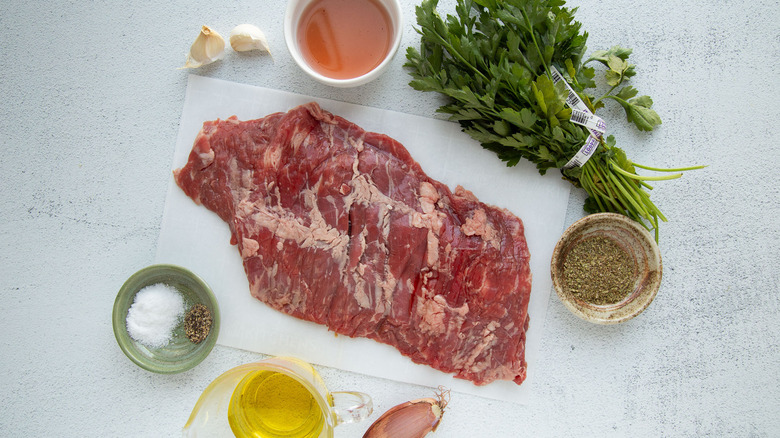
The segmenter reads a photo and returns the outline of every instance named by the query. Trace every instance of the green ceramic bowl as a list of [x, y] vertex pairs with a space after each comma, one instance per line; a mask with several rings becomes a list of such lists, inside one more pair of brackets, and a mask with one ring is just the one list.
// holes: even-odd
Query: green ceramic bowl
[[[220, 323], [220, 315], [217, 301], [210, 288], [203, 280], [185, 268], [173, 265], [161, 264], [147, 267], [133, 274], [120, 288], [113, 307], [113, 329], [118, 344], [127, 357], [142, 368], [152, 372], [168, 374], [183, 372], [192, 368], [205, 359], [215, 345], [218, 335]], [[208, 335], [204, 340], [197, 344], [190, 341], [186, 335], [183, 320], [173, 331], [171, 340], [167, 345], [157, 348], [148, 347], [132, 338], [128, 333], [126, 326], [127, 313], [133, 303], [137, 292], [147, 286], [158, 283], [163, 283], [178, 290], [183, 296], [186, 313], [191, 307], [199, 303], [204, 305], [210, 310], [213, 322]]]

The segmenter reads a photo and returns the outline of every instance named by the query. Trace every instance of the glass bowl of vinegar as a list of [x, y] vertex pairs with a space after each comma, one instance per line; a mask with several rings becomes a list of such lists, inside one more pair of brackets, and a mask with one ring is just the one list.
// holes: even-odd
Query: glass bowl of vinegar
[[386, 69], [400, 46], [402, 31], [402, 15], [399, 0], [290, 0], [285, 15], [284, 29], [286, 44], [291, 55], [300, 68], [315, 80], [330, 86], [346, 88], [362, 85], [375, 79]]

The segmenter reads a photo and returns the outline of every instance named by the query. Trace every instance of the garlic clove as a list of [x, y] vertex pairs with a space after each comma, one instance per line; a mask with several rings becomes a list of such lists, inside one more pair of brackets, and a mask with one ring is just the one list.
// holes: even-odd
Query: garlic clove
[[369, 428], [362, 437], [364, 438], [422, 438], [430, 432], [435, 431], [439, 424], [448, 401], [449, 392], [442, 389], [437, 398], [427, 398], [409, 401], [393, 407], [380, 416]]
[[231, 32], [229, 38], [231, 46], [235, 51], [240, 52], [255, 50], [259, 50], [270, 54], [270, 48], [263, 32], [256, 26], [249, 24], [242, 24], [235, 27]]
[[223, 56], [225, 48], [225, 40], [219, 33], [204, 25], [195, 41], [192, 45], [186, 59], [186, 63], [184, 68], [196, 68], [213, 62], [219, 59]]

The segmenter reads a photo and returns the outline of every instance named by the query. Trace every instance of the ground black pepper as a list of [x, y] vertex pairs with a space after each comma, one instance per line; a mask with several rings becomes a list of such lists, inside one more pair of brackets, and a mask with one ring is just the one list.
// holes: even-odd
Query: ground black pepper
[[210, 310], [204, 304], [195, 304], [188, 312], [185, 317], [184, 322], [185, 333], [190, 341], [197, 344], [205, 340], [209, 333], [212, 323], [212, 318]]
[[563, 266], [564, 287], [576, 297], [583, 300], [597, 305], [612, 304], [619, 302], [631, 292], [635, 283], [635, 271], [634, 262], [631, 256], [609, 237], [595, 236], [584, 239], [576, 244], [566, 255]]

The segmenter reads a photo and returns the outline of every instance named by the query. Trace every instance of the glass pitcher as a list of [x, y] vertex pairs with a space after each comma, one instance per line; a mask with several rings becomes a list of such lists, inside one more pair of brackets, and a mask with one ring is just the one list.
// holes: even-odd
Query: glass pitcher
[[363, 421], [373, 412], [372, 398], [361, 392], [329, 392], [316, 370], [309, 364], [298, 359], [287, 357], [274, 357], [255, 363], [238, 366], [220, 375], [203, 391], [183, 429], [183, 437], [296, 438], [333, 438], [333, 428], [339, 424]]

